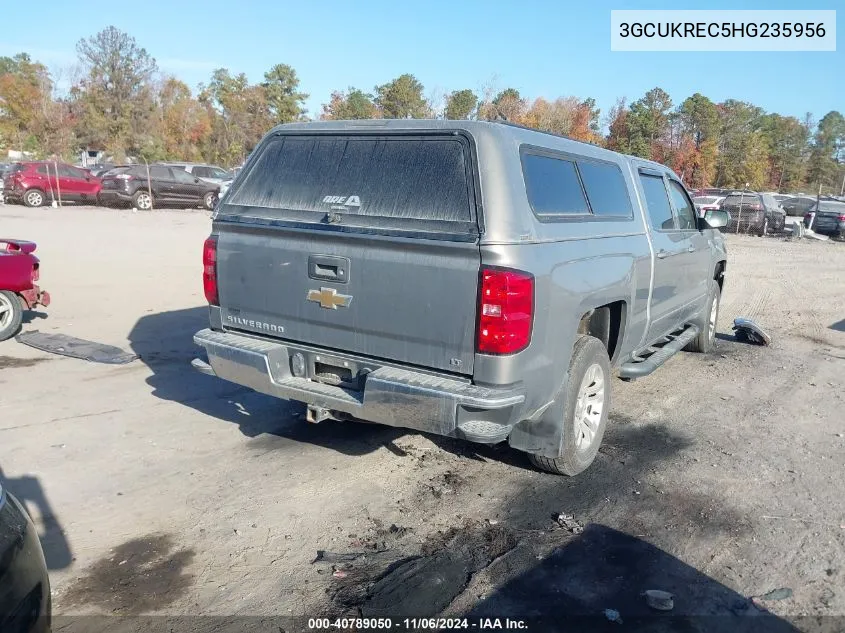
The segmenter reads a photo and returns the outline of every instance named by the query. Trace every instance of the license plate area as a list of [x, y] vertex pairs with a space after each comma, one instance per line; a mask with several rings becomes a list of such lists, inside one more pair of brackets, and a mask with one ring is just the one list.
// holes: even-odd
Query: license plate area
[[336, 358], [322, 354], [311, 353], [308, 360], [309, 378], [313, 381], [354, 391], [362, 391], [366, 374], [374, 369], [367, 367], [358, 362]]

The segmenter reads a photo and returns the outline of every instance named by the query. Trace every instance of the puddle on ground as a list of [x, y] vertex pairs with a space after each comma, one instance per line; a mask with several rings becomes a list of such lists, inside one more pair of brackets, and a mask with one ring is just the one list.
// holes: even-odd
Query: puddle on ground
[[109, 554], [93, 564], [70, 587], [62, 599], [63, 606], [95, 605], [114, 615], [132, 615], [154, 612], [170, 605], [184, 595], [193, 582], [193, 576], [184, 571], [196, 555], [193, 549], [178, 549], [170, 535], [164, 534], [152, 534], [129, 541], [113, 549]]

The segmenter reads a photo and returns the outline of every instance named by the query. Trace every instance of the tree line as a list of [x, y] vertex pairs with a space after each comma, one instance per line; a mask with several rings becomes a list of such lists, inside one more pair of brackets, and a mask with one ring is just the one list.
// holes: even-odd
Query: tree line
[[[154, 58], [129, 35], [112, 26], [76, 44], [79, 63], [75, 76], [59, 77], [25, 53], [0, 58], [0, 150], [23, 150], [35, 156], [73, 158], [81, 148], [101, 150], [118, 162], [127, 159], [204, 161], [228, 166], [239, 164], [274, 124], [309, 120], [297, 73], [290, 65], [277, 64], [264, 73], [263, 80], [252, 84], [245, 74], [219, 68], [194, 92], [183, 81], [161, 72]], [[333, 92], [318, 114], [318, 119], [425, 118], [505, 120], [661, 162], [673, 168], [692, 187], [711, 186], [789, 191], [806, 190], [838, 193], [845, 174], [845, 117], [837, 111], [826, 113], [817, 123], [809, 112], [803, 119], [768, 112], [750, 103], [732, 99], [717, 104], [698, 92], [676, 105], [665, 91], [657, 86], [635, 101], [618, 100], [603, 119], [594, 99], [569, 96], [527, 99], [515, 88], [454, 91], [440, 97], [426, 97], [423, 84], [411, 74], [404, 74], [369, 91], [354, 87]], [[70, 84], [60, 92], [60, 83]]]

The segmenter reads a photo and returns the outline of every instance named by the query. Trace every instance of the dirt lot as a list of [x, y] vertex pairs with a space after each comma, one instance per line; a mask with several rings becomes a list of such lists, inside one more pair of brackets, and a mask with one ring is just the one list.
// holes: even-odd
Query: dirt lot
[[[312, 616], [323, 613], [398, 614], [423, 609], [497, 616], [597, 614], [610, 607], [627, 619], [647, 612], [640, 591], [661, 588], [675, 593], [675, 613], [739, 617], [767, 609], [781, 616], [845, 615], [845, 406], [845, 245], [733, 236], [716, 354], [681, 354], [653, 376], [633, 383], [615, 382], [611, 423], [598, 461], [574, 480], [538, 473], [507, 447], [483, 447], [370, 425], [328, 422], [310, 426], [298, 418], [300, 408], [190, 371], [193, 332], [207, 324], [201, 285], [201, 245], [210, 228], [208, 213], [185, 211], [34, 210], [0, 206], [0, 234], [35, 240], [43, 262], [42, 284], [55, 302], [23, 327], [111, 343], [139, 353], [142, 360], [123, 366], [107, 366], [43, 354], [13, 341], [0, 343], [0, 464], [3, 481], [37, 515], [51, 573], [56, 614], [244, 614]], [[734, 342], [729, 326], [736, 315], [754, 318], [773, 335], [774, 345], [764, 349]], [[367, 553], [352, 560], [313, 562], [318, 551]], [[577, 536], [551, 519], [562, 511], [587, 528]], [[784, 600], [749, 600], [781, 587], [793, 590]]]

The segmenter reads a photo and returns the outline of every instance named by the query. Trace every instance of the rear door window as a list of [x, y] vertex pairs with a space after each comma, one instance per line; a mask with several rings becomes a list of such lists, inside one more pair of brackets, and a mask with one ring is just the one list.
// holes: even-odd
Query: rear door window
[[173, 169], [172, 172], [174, 180], [177, 182], [185, 184], [194, 184], [197, 177], [183, 170], [177, 169]]
[[225, 206], [234, 211], [239, 205], [241, 214], [288, 218], [311, 222], [322, 222], [330, 214], [335, 214], [341, 223], [364, 223], [355, 217], [385, 218], [385, 225], [406, 224], [408, 220], [459, 223], [475, 223], [474, 207], [470, 197], [468, 145], [455, 137], [358, 137], [281, 135], [266, 143], [236, 188], [231, 192]]
[[578, 160], [577, 164], [592, 213], [597, 216], [603, 216], [632, 217], [632, 208], [627, 188], [620, 168], [613, 164]]
[[[151, 166], [149, 169], [150, 178], [157, 180], [164, 180], [168, 181], [173, 180], [171, 173], [171, 169], [167, 167], [161, 166]], [[143, 176], [146, 177], [146, 174]]]
[[663, 178], [659, 176], [641, 173], [640, 178], [645, 197], [652, 226], [657, 230], [675, 230], [675, 225], [672, 210], [670, 205]]
[[738, 207], [741, 205], [744, 207], [754, 205], [760, 205], [761, 203], [760, 197], [756, 194], [733, 194], [726, 197], [722, 204], [726, 207]]
[[523, 158], [523, 172], [529, 203], [538, 216], [584, 215], [589, 213], [589, 208], [573, 161], [530, 153], [524, 153]]

